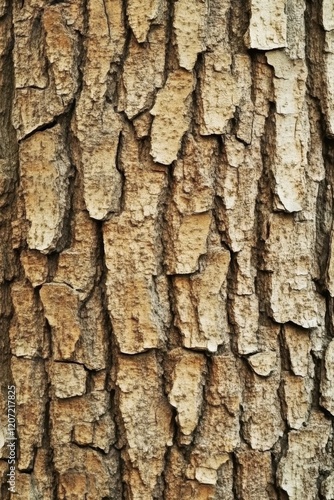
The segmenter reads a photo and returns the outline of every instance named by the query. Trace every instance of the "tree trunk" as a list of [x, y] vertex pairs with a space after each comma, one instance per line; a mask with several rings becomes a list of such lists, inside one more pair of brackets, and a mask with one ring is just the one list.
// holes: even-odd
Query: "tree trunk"
[[334, 252], [332, 221], [334, 178], [334, 13], [332, 0], [250, 0], [246, 8], [244, 0], [0, 0], [0, 127], [1, 341], [0, 460], [1, 498], [86, 500], [111, 499], [333, 500], [334, 334], [333, 322]]

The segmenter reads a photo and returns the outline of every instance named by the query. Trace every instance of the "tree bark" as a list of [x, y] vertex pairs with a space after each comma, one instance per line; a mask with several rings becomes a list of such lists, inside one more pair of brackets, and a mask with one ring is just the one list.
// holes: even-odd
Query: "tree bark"
[[[1, 498], [88, 500], [184, 500], [334, 500], [333, 422], [334, 410], [334, 343], [333, 312], [334, 280], [333, 210], [334, 112], [334, 13], [332, 0], [250, 0], [246, 6], [244, 0], [0, 0], [0, 154], [1, 338], [0, 459]], [[9, 423], [15, 414], [15, 433]]]

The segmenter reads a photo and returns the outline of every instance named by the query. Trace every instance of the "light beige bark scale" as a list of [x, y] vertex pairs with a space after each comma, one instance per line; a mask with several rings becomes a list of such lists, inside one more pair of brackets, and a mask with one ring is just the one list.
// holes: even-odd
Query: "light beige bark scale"
[[176, 277], [174, 283], [175, 288], [176, 310], [176, 316], [175, 325], [178, 327], [183, 338], [183, 345], [188, 348], [206, 349], [211, 352], [217, 351], [219, 345], [227, 343], [229, 326], [228, 325], [226, 308], [225, 303], [227, 296], [226, 290], [227, 282], [227, 273], [230, 260], [229, 252], [223, 249], [214, 249], [207, 255], [207, 259], [200, 274], [196, 274], [190, 277]]
[[286, 0], [278, 0], [280, 1], [270, 0], [264, 3], [262, 0], [251, 0], [251, 15], [249, 33], [249, 47], [252, 48], [262, 50], [271, 50], [277, 48], [286, 47], [286, 42], [287, 17], [286, 15]]
[[14, 355], [19, 357], [23, 356], [30, 359], [36, 356], [47, 358], [50, 354], [50, 348], [44, 321], [41, 313], [42, 309], [41, 305], [36, 296], [33, 287], [28, 283], [14, 283], [12, 289], [12, 295], [14, 314], [13, 322], [9, 331], [11, 350]]
[[65, 145], [64, 131], [58, 126], [35, 134], [21, 143], [20, 148], [20, 168], [27, 220], [30, 224], [28, 235], [28, 247], [47, 253], [60, 248], [63, 235], [64, 218], [69, 207], [68, 185], [69, 186], [70, 163]]
[[154, 160], [159, 163], [167, 165], [176, 160], [184, 133], [187, 131], [190, 123], [190, 113], [191, 97], [194, 85], [192, 73], [181, 70], [177, 70], [169, 75], [164, 88], [157, 93], [155, 104], [151, 110], [151, 114], [154, 116], [151, 133], [151, 153]]
[[[150, 29], [150, 25], [158, 23], [165, 12], [165, 4], [164, 0], [129, 0], [126, 13], [128, 17], [130, 26], [136, 38], [139, 43], [145, 42]], [[113, 4], [110, 0], [107, 2]], [[113, 12], [111, 9], [111, 15]]]
[[310, 221], [296, 222], [289, 216], [274, 214], [270, 226], [270, 235], [267, 242], [268, 246], [267, 270], [272, 272], [271, 279], [271, 293], [270, 306], [273, 318], [280, 323], [284, 323], [290, 321], [305, 328], [313, 328], [322, 323], [322, 297], [316, 293], [315, 285], [312, 279], [313, 272], [312, 259], [313, 255], [312, 248], [315, 242], [314, 224]]
[[175, 18], [173, 24], [175, 29], [178, 51], [178, 55], [180, 67], [184, 68], [190, 71], [193, 69], [197, 59], [198, 54], [205, 50], [206, 27], [207, 13], [209, 8], [209, 4], [207, 0], [197, 0], [189, 4], [186, 0], [178, 0], [175, 4]]
[[[149, 35], [149, 40], [147, 44], [139, 44], [135, 39], [131, 39], [126, 59], [124, 65], [122, 80], [123, 85], [120, 90], [120, 97], [118, 107], [119, 111], [125, 111], [128, 117], [131, 119], [143, 111], [151, 108], [154, 103], [156, 89], [160, 89], [163, 85], [164, 81], [165, 55], [161, 48], [166, 42], [166, 23], [155, 27]], [[145, 80], [145, 85], [142, 84]]]
[[[172, 442], [171, 411], [163, 391], [160, 374], [161, 369], [156, 356], [153, 351], [136, 357], [120, 356], [116, 382], [119, 391], [118, 396], [125, 436], [127, 443], [122, 453], [125, 462], [128, 466], [127, 479], [130, 485], [130, 495], [147, 499], [151, 498], [157, 479], [163, 471], [164, 461], [164, 456], [167, 450], [167, 446], [171, 446]], [[146, 405], [149, 397], [150, 403]]]
[[[289, 438], [287, 455], [281, 461], [278, 471], [278, 480], [283, 490], [287, 493], [289, 498], [296, 500], [302, 497], [308, 500], [313, 499], [317, 497], [317, 489], [316, 478], [319, 476], [320, 468], [325, 465], [326, 459], [326, 447], [330, 434], [330, 422], [325, 418], [323, 414], [316, 412], [312, 412], [307, 427], [297, 431], [294, 430], [289, 433]], [[292, 478], [299, 476], [297, 481]]]
[[205, 374], [206, 360], [204, 355], [179, 348], [175, 348], [170, 353], [170, 360], [168, 374], [168, 398], [171, 405], [177, 409], [178, 419], [182, 442], [185, 444], [190, 444], [192, 440], [192, 435], [198, 423], [203, 397], [203, 386], [205, 378]]
[[305, 168], [307, 164], [308, 134], [308, 124], [307, 117], [302, 116], [308, 112], [304, 101], [305, 97], [307, 72], [305, 62], [300, 60], [292, 62], [287, 54], [282, 51], [272, 51], [266, 53], [268, 63], [274, 67], [274, 93], [276, 109], [275, 123], [276, 127], [274, 140], [276, 145], [274, 164], [272, 168], [276, 183], [276, 193], [277, 197], [276, 204], [277, 209], [289, 212], [297, 212], [303, 209], [305, 192]]
[[13, 10], [13, 19], [15, 30], [13, 56], [16, 92], [14, 98], [13, 123], [18, 131], [18, 138], [21, 138], [47, 123], [52, 123], [55, 117], [63, 113], [72, 101], [79, 85], [79, 70], [77, 62], [79, 53], [78, 40], [78, 31], [82, 30], [83, 18], [83, 12], [80, 4], [69, 4], [63, 9], [56, 5], [40, 13], [40, 8], [44, 3], [29, 1], [20, 8], [20, 4], [16, 3]]
[[17, 429], [16, 496], [25, 500], [334, 500], [333, 420], [334, 416], [334, 335], [333, 312], [334, 282], [333, 199], [334, 117], [334, 13], [332, 1], [276, 0], [120, 0], [16, 1], [0, 0], [0, 415], [0, 498], [8, 500], [8, 448], [4, 445], [7, 417], [7, 386], [15, 384]]
[[140, 161], [138, 145], [130, 133], [127, 133], [121, 158], [125, 178], [124, 189], [124, 209], [120, 215], [114, 217], [104, 225], [103, 236], [106, 255], [107, 279], [106, 279], [108, 306], [116, 340], [122, 352], [132, 354], [143, 351], [149, 348], [162, 347], [165, 339], [164, 325], [168, 320], [168, 308], [164, 300], [167, 293], [167, 282], [163, 279], [158, 279], [161, 274], [162, 256], [162, 248], [158, 229], [159, 221], [158, 207], [159, 199], [167, 185], [166, 171], [155, 167], [150, 158], [145, 163]]

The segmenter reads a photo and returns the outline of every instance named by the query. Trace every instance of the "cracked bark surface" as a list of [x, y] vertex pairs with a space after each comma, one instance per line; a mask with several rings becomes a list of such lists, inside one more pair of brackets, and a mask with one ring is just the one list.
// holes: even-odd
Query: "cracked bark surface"
[[[334, 12], [331, 0], [250, 0], [247, 5], [238, 0], [131, 0], [29, 0], [13, 2], [0, 0], [0, 295], [0, 426], [5, 429], [7, 384], [17, 386], [17, 452], [16, 491], [23, 500], [187, 500], [334, 500], [334, 331], [333, 318], [334, 277], [333, 210], [334, 182]], [[7, 451], [5, 446], [0, 451], [0, 498], [9, 500]]]

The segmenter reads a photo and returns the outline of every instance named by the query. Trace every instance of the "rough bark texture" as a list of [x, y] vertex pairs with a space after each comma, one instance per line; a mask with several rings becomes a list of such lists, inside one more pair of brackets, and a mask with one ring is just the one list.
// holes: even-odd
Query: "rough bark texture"
[[[16, 385], [17, 437], [16, 497], [25, 500], [124, 500], [219, 500], [334, 500], [333, 420], [334, 416], [334, 249], [333, 208], [334, 180], [334, 13], [332, 0], [248, 0], [191, 0], [0, 0], [0, 249], [0, 374], [1, 378], [0, 423], [6, 429], [7, 385]], [[6, 446], [0, 452], [1, 499], [9, 500]]]

